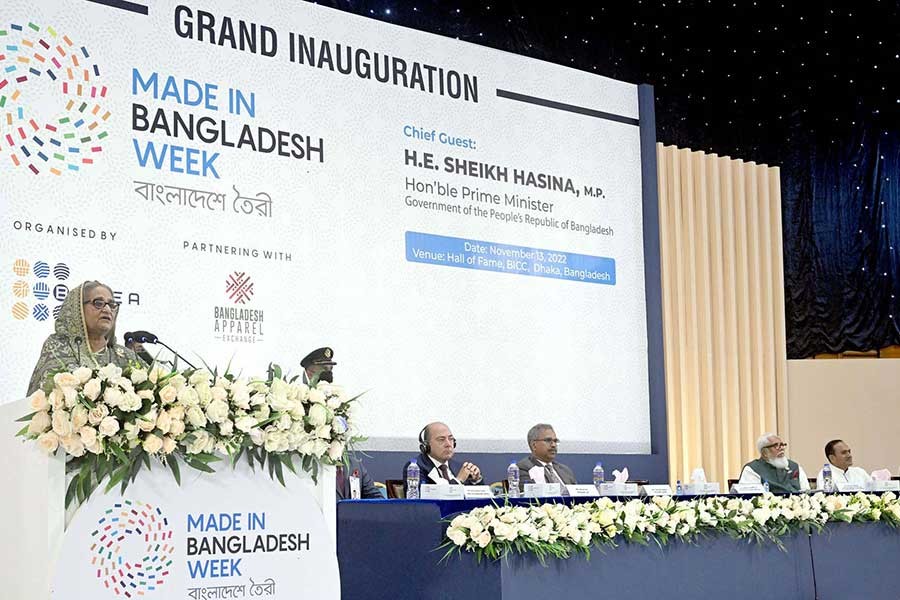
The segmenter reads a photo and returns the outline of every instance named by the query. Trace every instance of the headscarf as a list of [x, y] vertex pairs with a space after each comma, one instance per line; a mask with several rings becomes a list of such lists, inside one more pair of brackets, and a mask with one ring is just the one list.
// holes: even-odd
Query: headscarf
[[70, 290], [60, 308], [59, 314], [55, 321], [55, 332], [46, 339], [43, 345], [40, 356], [32, 374], [28, 389], [27, 396], [31, 394], [42, 386], [48, 374], [62, 370], [71, 371], [82, 366], [93, 368], [101, 367], [111, 362], [123, 368], [130, 362], [138, 362], [134, 353], [129, 349], [117, 344], [115, 340], [115, 326], [108, 333], [106, 346], [96, 353], [91, 350], [84, 316], [83, 293], [85, 286], [92, 288], [97, 286], [110, 287], [95, 281], [87, 281]]

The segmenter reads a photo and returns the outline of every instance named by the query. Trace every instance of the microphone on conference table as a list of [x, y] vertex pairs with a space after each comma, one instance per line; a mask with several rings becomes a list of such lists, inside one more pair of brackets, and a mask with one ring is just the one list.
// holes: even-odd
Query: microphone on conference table
[[144, 343], [157, 344], [161, 345], [172, 352], [175, 356], [179, 358], [187, 364], [193, 369], [197, 368], [189, 361], [172, 348], [160, 340], [155, 334], [142, 330], [138, 330], [133, 332], [128, 332], [124, 334], [125, 343], [134, 342], [144, 344]]

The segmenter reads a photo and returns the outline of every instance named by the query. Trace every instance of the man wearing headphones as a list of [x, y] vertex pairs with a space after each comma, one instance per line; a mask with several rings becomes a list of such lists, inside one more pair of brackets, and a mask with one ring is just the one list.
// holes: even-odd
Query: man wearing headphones
[[[480, 470], [474, 463], [465, 462], [460, 465], [457, 461], [451, 460], [455, 452], [456, 441], [447, 425], [440, 422], [434, 422], [425, 426], [419, 434], [419, 448], [421, 453], [416, 460], [420, 470], [422, 483], [478, 485], [484, 480]], [[404, 467], [403, 476], [405, 482], [405, 476], [407, 463]]]

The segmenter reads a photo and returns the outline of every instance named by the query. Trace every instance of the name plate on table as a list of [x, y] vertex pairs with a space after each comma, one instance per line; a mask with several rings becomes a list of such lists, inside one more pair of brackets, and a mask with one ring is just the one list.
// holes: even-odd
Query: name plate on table
[[570, 484], [565, 486], [570, 497], [595, 497], [599, 495], [597, 488], [593, 485], [589, 484]]
[[631, 483], [602, 483], [599, 487], [599, 492], [601, 496], [638, 496], [638, 485]]
[[422, 484], [420, 488], [420, 498], [425, 499], [454, 500], [459, 500], [464, 499], [464, 486], [460, 485]]
[[835, 482], [835, 487], [838, 492], [843, 493], [853, 493], [857, 492], [864, 491], [864, 489], [862, 485], [856, 483], [844, 482]]
[[885, 492], [889, 491], [900, 492], [900, 481], [894, 480], [887, 481], [873, 481], [869, 483], [869, 490], [873, 492]]
[[715, 495], [720, 493], [720, 484], [717, 482], [709, 482], [705, 483], [689, 484], [684, 486], [684, 493], [688, 495]]
[[524, 496], [532, 498], [551, 497], [557, 497], [562, 495], [561, 485], [558, 483], [526, 483], [524, 486]]
[[493, 498], [493, 493], [489, 485], [473, 485], [471, 486], [460, 486], [464, 488], [464, 495], [465, 499], [470, 499]]
[[641, 486], [641, 493], [646, 496], [672, 496], [673, 494], [671, 487], [667, 484], [649, 484]]
[[736, 483], [731, 486], [731, 494], [761, 494], [765, 493], [765, 489], [761, 483], [748, 483], [744, 484]]

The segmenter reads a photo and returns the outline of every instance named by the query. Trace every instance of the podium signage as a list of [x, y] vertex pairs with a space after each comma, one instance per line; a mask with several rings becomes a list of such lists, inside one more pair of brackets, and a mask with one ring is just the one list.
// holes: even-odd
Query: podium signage
[[684, 486], [684, 492], [688, 495], [715, 495], [720, 493], [720, 484], [716, 482], [704, 483], [688, 484]]
[[163, 467], [143, 472], [124, 494], [96, 492], [78, 509], [65, 536], [51, 591], [52, 600], [75, 600], [134, 599], [149, 600], [223, 598], [296, 598], [303, 597], [337, 599], [340, 595], [339, 575], [334, 547], [321, 510], [310, 491], [308, 478], [286, 477], [286, 487], [240, 463], [237, 469], [225, 468], [214, 474], [190, 474], [179, 487]]
[[558, 483], [529, 483], [524, 485], [524, 496], [532, 498], [551, 497], [557, 497], [562, 495], [561, 485]]
[[869, 490], [875, 492], [884, 492], [889, 491], [900, 492], [900, 481], [894, 480], [887, 481], [873, 481], [869, 483]]
[[438, 484], [422, 484], [420, 487], [420, 498], [425, 499], [456, 500], [464, 499], [464, 486], [460, 485]]
[[835, 482], [835, 487], [838, 492], [843, 493], [853, 493], [857, 492], [864, 491], [864, 487], [860, 484], [847, 482]]
[[642, 493], [647, 496], [669, 496], [673, 495], [671, 487], [667, 484], [660, 484], [658, 485], [652, 484], [643, 485], [641, 489]]
[[493, 493], [489, 485], [473, 485], [471, 486], [460, 486], [464, 488], [464, 495], [465, 499], [470, 499], [493, 498]]
[[631, 483], [612, 483], [602, 483], [599, 487], [599, 493], [603, 496], [638, 496], [638, 485]]
[[731, 493], [736, 494], [763, 494], [765, 491], [763, 485], [759, 483], [747, 483], [743, 484], [739, 483], [734, 483], [731, 488]]
[[593, 485], [589, 484], [575, 484], [571, 485], [565, 485], [569, 496], [574, 497], [595, 497], [599, 495], [597, 488]]

